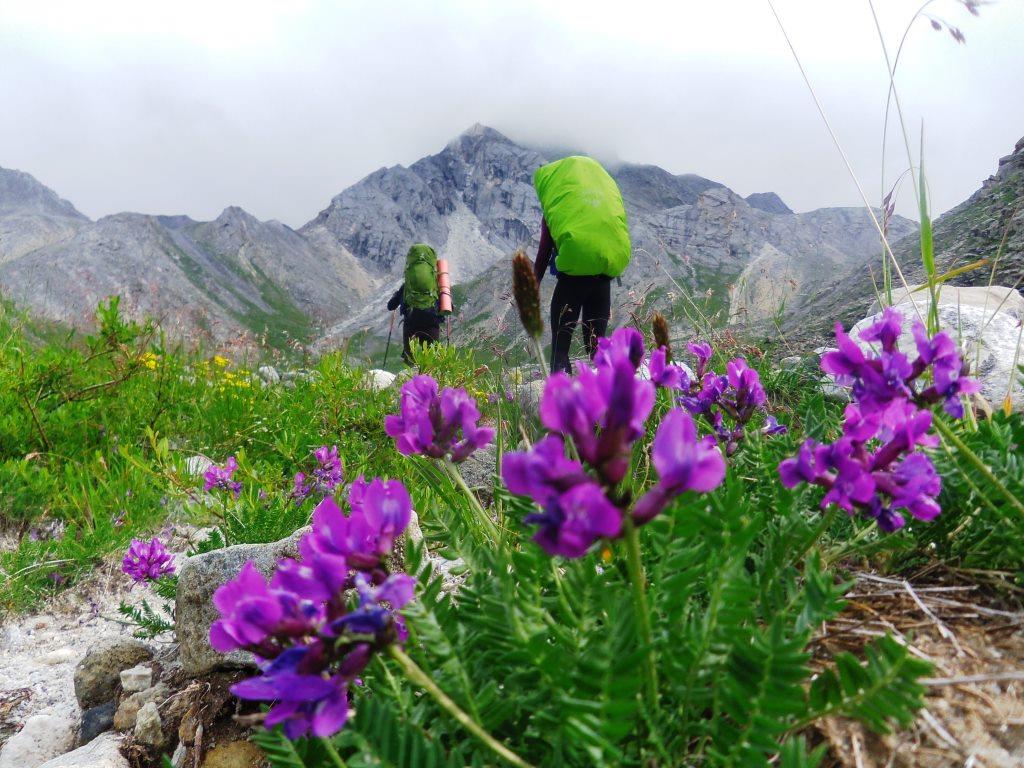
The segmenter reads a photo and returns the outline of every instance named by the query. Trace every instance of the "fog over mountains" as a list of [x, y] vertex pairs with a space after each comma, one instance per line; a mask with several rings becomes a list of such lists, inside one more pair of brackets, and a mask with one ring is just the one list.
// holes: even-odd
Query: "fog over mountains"
[[[0, 286], [4, 294], [39, 317], [85, 327], [98, 300], [117, 292], [130, 312], [158, 317], [173, 334], [214, 344], [267, 332], [274, 343], [293, 338], [329, 344], [364, 326], [386, 333], [385, 295], [400, 281], [405, 252], [413, 241], [430, 243], [449, 262], [461, 305], [456, 307], [456, 324], [463, 333], [499, 326], [507, 313], [508, 257], [521, 246], [531, 254], [538, 240], [541, 216], [531, 180], [535, 168], [563, 154], [521, 146], [491, 128], [475, 124], [437, 153], [408, 166], [383, 167], [335, 196], [321, 212], [297, 230], [275, 221], [260, 221], [239, 208], [229, 207], [213, 221], [199, 222], [186, 217], [122, 213], [92, 221], [28, 174], [0, 168]], [[824, 285], [860, 271], [879, 258], [878, 235], [864, 209], [830, 207], [796, 215], [771, 191], [742, 198], [719, 182], [693, 175], [674, 175], [654, 165], [626, 164], [609, 168], [622, 189], [630, 219], [634, 256], [616, 294], [640, 296], [677, 314], [695, 297], [722, 323], [759, 324], [782, 314], [795, 318]], [[894, 240], [914, 230], [913, 223], [897, 217], [889, 226]]]

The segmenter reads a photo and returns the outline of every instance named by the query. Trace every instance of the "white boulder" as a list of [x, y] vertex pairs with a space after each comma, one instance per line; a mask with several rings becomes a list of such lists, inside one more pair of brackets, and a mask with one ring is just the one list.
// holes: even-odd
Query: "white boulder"
[[[965, 288], [945, 287], [940, 291], [938, 311], [940, 326], [958, 343], [965, 360], [970, 364], [970, 372], [982, 385], [981, 395], [998, 411], [1009, 391], [1013, 411], [1024, 411], [1024, 387], [1018, 366], [1024, 364], [1024, 345], [1022, 337], [1021, 319], [1024, 315], [1024, 297], [1016, 290], [999, 286], [987, 288]], [[904, 315], [904, 331], [897, 343], [912, 362], [918, 356], [910, 328], [919, 316], [927, 318], [930, 298], [927, 289], [893, 297], [899, 299], [893, 306]], [[861, 332], [880, 318], [876, 313], [859, 321], [850, 331], [850, 337], [866, 348], [870, 345], [859, 338]]]
[[129, 763], [121, 754], [119, 748], [122, 739], [119, 735], [111, 733], [104, 733], [80, 748], [44, 763], [37, 768], [129, 768]]
[[395, 384], [396, 379], [396, 375], [388, 371], [380, 369], [371, 369], [366, 372], [367, 387], [376, 392], [379, 392], [391, 387]]
[[70, 718], [51, 714], [39, 714], [29, 717], [20, 731], [9, 739], [0, 751], [0, 768], [37, 768], [51, 759], [67, 752], [74, 746], [77, 723]]

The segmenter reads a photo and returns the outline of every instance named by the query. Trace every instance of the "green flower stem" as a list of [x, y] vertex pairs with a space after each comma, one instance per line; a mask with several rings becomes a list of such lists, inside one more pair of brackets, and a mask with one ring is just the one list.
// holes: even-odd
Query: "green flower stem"
[[646, 578], [641, 561], [638, 531], [627, 515], [624, 521], [625, 541], [628, 569], [633, 591], [634, 602], [641, 633], [641, 639], [646, 647], [644, 657], [646, 699], [651, 717], [656, 712], [658, 701], [658, 683], [653, 644], [653, 636], [650, 613], [646, 592]]
[[348, 768], [344, 760], [343, 760], [331, 741], [325, 738], [326, 739], [321, 739], [321, 742], [327, 752], [329, 757], [336, 768]]
[[483, 527], [493, 542], [501, 541], [501, 532], [483, 507], [476, 495], [469, 487], [458, 468], [448, 457], [442, 459], [443, 465], [451, 478], [469, 500], [476, 514], [482, 523]]
[[1009, 504], [1020, 516], [1020, 522], [1024, 522], [1024, 505], [992, 472], [989, 468], [974, 451], [970, 449], [940, 417], [933, 418], [933, 424], [942, 437], [956, 448], [958, 453], [964, 456], [987, 482], [994, 489], [1007, 500]]
[[544, 378], [547, 378], [549, 372], [547, 366], [540, 343], [538, 338], [531, 336], [531, 344], [533, 352], [536, 357]]
[[522, 768], [532, 768], [532, 766], [499, 742], [476, 722], [449, 697], [440, 688], [429, 675], [425, 672], [397, 645], [389, 645], [388, 650], [389, 655], [398, 662], [409, 680], [422, 688], [446, 711], [465, 728], [497, 755], [510, 764]]

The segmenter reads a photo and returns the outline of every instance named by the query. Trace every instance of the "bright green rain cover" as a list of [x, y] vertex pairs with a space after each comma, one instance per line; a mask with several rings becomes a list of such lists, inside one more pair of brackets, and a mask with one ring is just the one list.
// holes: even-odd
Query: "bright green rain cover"
[[556, 268], [561, 273], [576, 276], [603, 275], [617, 278], [630, 262], [631, 246], [626, 214], [620, 190], [613, 179], [595, 159], [582, 156], [570, 156], [541, 167], [535, 172], [533, 180], [547, 224], [557, 248]]
[[421, 243], [412, 245], [407, 255], [404, 279], [403, 301], [409, 307], [419, 309], [427, 309], [434, 308], [438, 300], [439, 294], [436, 269], [437, 259], [434, 249], [427, 245]]

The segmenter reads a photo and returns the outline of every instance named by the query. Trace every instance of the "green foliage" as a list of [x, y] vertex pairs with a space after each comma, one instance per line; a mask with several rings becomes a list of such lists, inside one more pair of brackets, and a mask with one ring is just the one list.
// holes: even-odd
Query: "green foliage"
[[119, 604], [118, 611], [128, 623], [136, 627], [135, 637], [146, 639], [152, 639], [164, 633], [174, 631], [174, 611], [173, 602], [176, 596], [177, 576], [169, 575], [149, 583], [154, 592], [163, 601], [159, 609], [155, 609], [144, 599], [138, 607], [129, 605], [123, 601]]
[[254, 733], [251, 740], [265, 752], [270, 763], [275, 768], [320, 768], [328, 765], [326, 752], [322, 744], [316, 740], [301, 740], [293, 742], [285, 738], [282, 731], [278, 728], [273, 730], [261, 730]]
[[173, 614], [173, 606], [167, 602], [163, 603], [160, 610], [155, 609], [144, 599], [139, 607], [127, 605], [123, 600], [119, 605], [118, 611], [129, 623], [137, 627], [134, 636], [145, 639], [152, 639], [166, 632], [174, 631], [174, 623], [170, 618]]
[[[913, 524], [911, 528], [920, 546], [903, 554], [897, 564], [910, 566], [932, 556], [971, 568], [1015, 571], [1020, 581], [1024, 575], [1024, 519], [997, 491], [989, 486], [972, 465], [954, 451], [939, 447], [932, 455], [943, 484], [940, 502], [944, 512], [929, 524]], [[1024, 498], [1024, 418], [995, 414], [992, 419], [980, 422], [976, 431], [960, 429], [959, 436], [1005, 486], [1019, 499]]]
[[[770, 409], [791, 431], [769, 440], [753, 429], [731, 461], [725, 484], [709, 495], [686, 495], [639, 532], [654, 634], [646, 647], [630, 593], [626, 554], [620, 543], [576, 561], [552, 560], [531, 542], [522, 520], [532, 506], [500, 487], [490, 489], [504, 541], [498, 548], [482, 534], [473, 507], [451, 478], [421, 458], [401, 457], [383, 431], [383, 416], [394, 409], [395, 391], [373, 392], [340, 353], [324, 356], [293, 388], [260, 386], [242, 365], [171, 350], [145, 327], [121, 322], [115, 302], [102, 308], [98, 336], [68, 345], [29, 339], [9, 317], [0, 321], [0, 448], [0, 518], [19, 543], [0, 555], [0, 605], [27, 608], [170, 518], [213, 528], [192, 554], [242, 542], [276, 541], [307, 523], [315, 500], [298, 504], [290, 497], [294, 472], [309, 470], [313, 448], [338, 444], [347, 481], [361, 474], [401, 478], [410, 490], [427, 544], [406, 545], [406, 569], [418, 577], [417, 600], [407, 608], [408, 653], [468, 715], [501, 742], [536, 766], [817, 766], [824, 750], [809, 748], [799, 732], [826, 714], [854, 717], [881, 733], [908, 722], [923, 700], [918, 679], [928, 668], [890, 638], [878, 639], [863, 655], [811, 661], [808, 649], [816, 629], [842, 611], [848, 584], [839, 568], [850, 553], [883, 552], [890, 568], [909, 567], [936, 556], [973, 567], [1020, 567], [1021, 523], [953, 451], [934, 453], [943, 482], [943, 516], [887, 538], [845, 515], [821, 513], [819, 489], [783, 489], [776, 468], [807, 437], [834, 440], [842, 417], [842, 406], [823, 398], [815, 371], [779, 369], [750, 353], [768, 392]], [[348, 766], [490, 766], [496, 758], [428, 695], [410, 685], [391, 662], [373, 663], [353, 689], [351, 721], [332, 743]], [[445, 386], [465, 386], [477, 397], [486, 419], [498, 427], [498, 452], [540, 435], [536, 418], [502, 395], [513, 373], [480, 365], [477, 353], [440, 344], [417, 350], [417, 363]], [[1024, 491], [1024, 470], [1018, 457], [1024, 430], [1020, 418], [998, 417], [960, 436], [1013, 492]], [[274, 730], [254, 737], [276, 768], [319, 768], [336, 765], [322, 742], [290, 742]], [[203, 455], [219, 463], [235, 454], [242, 494], [204, 493], [186, 459]], [[153, 585], [164, 606], [123, 607], [122, 614], [147, 637], [169, 630], [173, 579]], [[648, 435], [637, 449], [624, 492], [639, 494], [653, 481]], [[651, 653], [660, 679], [654, 708], [644, 696], [643, 659]], [[456, 560], [442, 569], [460, 581], [457, 591], [443, 585], [437, 557]], [[660, 396], [654, 422], [672, 405]]]

